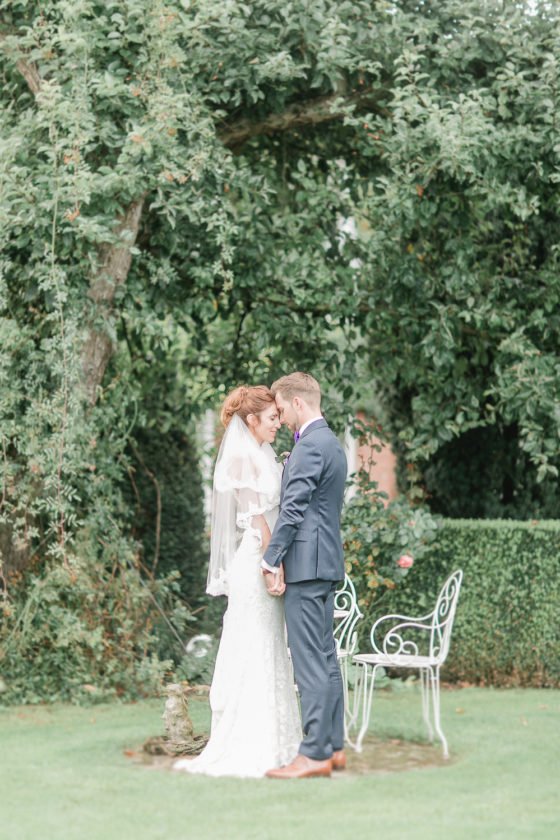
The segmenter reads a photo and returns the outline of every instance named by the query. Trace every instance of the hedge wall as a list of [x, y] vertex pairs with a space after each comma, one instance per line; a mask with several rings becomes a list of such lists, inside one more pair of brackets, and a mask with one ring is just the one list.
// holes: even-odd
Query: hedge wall
[[[560, 686], [560, 521], [466, 520], [443, 520], [435, 543], [427, 554], [412, 568], [404, 581], [367, 616], [368, 621], [384, 613], [396, 611], [416, 615], [430, 611], [446, 575], [462, 567], [464, 574], [448, 659], [442, 675], [443, 679], [493, 685]], [[364, 639], [361, 650], [368, 648]]]

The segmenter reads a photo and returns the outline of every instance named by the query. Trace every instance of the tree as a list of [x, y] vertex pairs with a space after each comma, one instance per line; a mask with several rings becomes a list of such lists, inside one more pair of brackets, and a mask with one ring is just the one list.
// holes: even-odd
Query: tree
[[[381, 46], [356, 35], [370, 4], [243, 3], [165, 3], [160, 0], [129, 0], [125, 2], [2, 2], [0, 70], [3, 82], [1, 192], [1, 336], [9, 352], [2, 357], [0, 387], [2, 458], [2, 543], [11, 663], [32, 657], [34, 621], [47, 625], [48, 602], [77, 629], [63, 638], [80, 660], [93, 662], [91, 681], [114, 687], [139, 650], [146, 652], [146, 633], [155, 616], [143, 597], [134, 601], [146, 620], [129, 626], [116, 678], [103, 672], [103, 644], [115, 655], [114, 622], [102, 624], [97, 652], [80, 644], [91, 628], [86, 591], [96, 589], [99, 603], [112, 603], [113, 622], [124, 612], [136, 616], [131, 601], [111, 600], [117, 590], [142, 593], [142, 556], [129, 536], [134, 523], [121, 486], [131, 468], [135, 444], [154, 429], [171, 438], [187, 431], [201, 406], [239, 379], [269, 379], [285, 366], [314, 366], [336, 380], [348, 376], [334, 332], [346, 319], [335, 314], [337, 301], [349, 311], [348, 295], [340, 285], [354, 282], [343, 258], [339, 224], [347, 209], [337, 158], [354, 111], [374, 101]], [[56, 634], [43, 636], [45, 671], [62, 652]], [[50, 594], [40, 613], [32, 608], [47, 580]], [[71, 600], [65, 595], [76, 574], [82, 576]], [[333, 125], [332, 140], [320, 132]], [[131, 690], [128, 678], [118, 690]]]
[[424, 13], [396, 61], [394, 86], [386, 114], [371, 121], [368, 138], [383, 166], [363, 190], [363, 216], [371, 230], [361, 258], [364, 266], [357, 304], [363, 313], [360, 324], [370, 355], [370, 367], [405, 471], [425, 482], [435, 508], [450, 514], [536, 516], [557, 511], [558, 444], [560, 427], [559, 284], [557, 236], [559, 163], [558, 108], [560, 43], [557, 6], [543, 3], [530, 14], [522, 4], [425, 3]]

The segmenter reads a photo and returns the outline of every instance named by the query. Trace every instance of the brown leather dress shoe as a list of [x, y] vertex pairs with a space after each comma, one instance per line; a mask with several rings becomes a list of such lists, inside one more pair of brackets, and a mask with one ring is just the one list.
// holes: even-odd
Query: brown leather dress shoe
[[336, 771], [346, 770], [346, 756], [344, 750], [333, 751], [332, 760], [331, 758], [332, 765], [332, 769]]
[[330, 759], [324, 760], [315, 760], [299, 753], [292, 763], [283, 767], [267, 771], [265, 775], [269, 778], [282, 779], [289, 779], [319, 777], [331, 777], [332, 763]]

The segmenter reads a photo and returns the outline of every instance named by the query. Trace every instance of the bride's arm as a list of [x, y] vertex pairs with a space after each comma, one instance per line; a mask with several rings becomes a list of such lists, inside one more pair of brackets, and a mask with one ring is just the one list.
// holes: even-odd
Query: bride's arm
[[[262, 555], [267, 548], [271, 538], [271, 532], [265, 517], [263, 514], [256, 514], [251, 517], [250, 524], [251, 528], [259, 532], [261, 538], [262, 550]], [[265, 579], [266, 587], [271, 595], [282, 595], [285, 591], [285, 584], [282, 564], [276, 573], [271, 573], [265, 574]]]
[[270, 541], [271, 537], [271, 532], [265, 517], [263, 513], [257, 512], [264, 510], [262, 501], [258, 493], [252, 488], [244, 487], [237, 490], [237, 521], [238, 527], [251, 530], [259, 536], [262, 546], [263, 554]]
[[252, 517], [252, 526], [259, 530], [261, 537], [262, 549], [263, 555], [269, 543], [271, 536], [271, 532], [265, 517], [264, 515], [260, 514]]

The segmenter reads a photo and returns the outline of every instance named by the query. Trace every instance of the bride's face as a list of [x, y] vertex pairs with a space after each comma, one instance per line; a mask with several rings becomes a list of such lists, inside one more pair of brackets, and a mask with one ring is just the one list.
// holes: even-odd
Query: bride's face
[[278, 410], [275, 403], [273, 403], [257, 415], [250, 415], [256, 422], [250, 424], [251, 431], [259, 444], [266, 442], [273, 443], [280, 426], [280, 422]]

